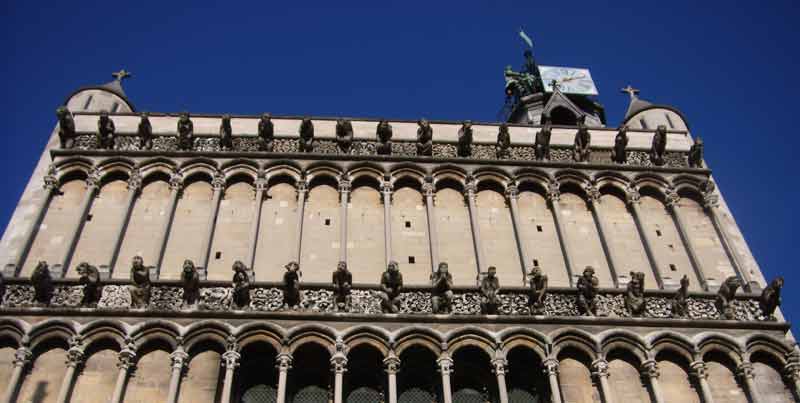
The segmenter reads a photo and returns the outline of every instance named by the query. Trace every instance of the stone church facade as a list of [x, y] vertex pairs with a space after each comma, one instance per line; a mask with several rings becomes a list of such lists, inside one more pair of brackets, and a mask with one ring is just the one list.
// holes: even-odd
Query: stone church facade
[[[0, 244], [4, 278], [0, 322], [0, 391], [4, 402], [337, 402], [443, 403], [796, 402], [800, 386], [800, 356], [781, 312], [769, 313], [773, 295], [702, 158], [683, 114], [675, 108], [645, 102], [633, 92], [622, 130], [604, 127], [604, 115], [555, 89], [553, 94], [519, 93], [507, 124], [464, 122], [138, 113], [122, 90], [120, 73], [111, 84], [80, 89], [69, 96]], [[382, 286], [382, 275], [391, 261], [398, 265], [404, 285], [394, 298]], [[352, 279], [343, 303], [331, 279], [338, 262], [345, 262]], [[299, 263], [299, 301], [290, 302], [286, 267], [289, 262]], [[434, 286], [442, 261], [450, 266], [446, 292]], [[501, 289], [485, 291], [488, 268], [494, 268]], [[142, 270], [132, 274], [132, 260], [142, 259]]]

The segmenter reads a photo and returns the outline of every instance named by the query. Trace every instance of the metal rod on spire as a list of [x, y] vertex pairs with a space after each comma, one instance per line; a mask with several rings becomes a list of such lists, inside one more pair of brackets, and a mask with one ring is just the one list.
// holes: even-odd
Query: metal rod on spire
[[520, 27], [519, 30], [519, 35], [522, 39], [528, 46], [528, 47], [532, 49], [533, 48], [533, 44], [532, 40], [524, 31], [522, 27]]

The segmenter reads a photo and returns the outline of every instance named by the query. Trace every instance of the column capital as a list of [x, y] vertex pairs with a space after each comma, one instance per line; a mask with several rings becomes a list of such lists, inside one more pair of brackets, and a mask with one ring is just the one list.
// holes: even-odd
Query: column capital
[[437, 363], [439, 368], [439, 372], [443, 375], [449, 375], [453, 373], [453, 360], [447, 353], [443, 353], [437, 360]]
[[800, 363], [791, 361], [785, 365], [784, 370], [784, 376], [789, 380], [795, 382], [800, 382]]
[[170, 354], [170, 357], [173, 369], [178, 369], [182, 370], [186, 364], [186, 362], [189, 356], [184, 350], [182, 346], [179, 346], [174, 352]]
[[265, 191], [268, 187], [268, 178], [264, 177], [263, 175], [259, 175], [259, 176], [255, 181], [255, 187], [256, 191]]
[[91, 188], [95, 188], [99, 187], [100, 183], [101, 175], [100, 171], [96, 168], [93, 168], [88, 174], [86, 180], [87, 187]]
[[719, 206], [719, 197], [715, 193], [716, 185], [711, 179], [707, 179], [701, 186], [701, 190], [703, 197], [703, 204], [706, 209], [711, 209]]
[[665, 194], [665, 203], [668, 208], [673, 208], [677, 207], [678, 203], [680, 202], [681, 198], [677, 191], [671, 187], [666, 189]]
[[584, 189], [586, 193], [587, 197], [587, 201], [590, 203], [596, 203], [600, 201], [601, 194], [599, 189], [596, 184], [592, 183], [588, 183], [584, 185]]
[[464, 186], [464, 192], [467, 197], [473, 197], [474, 199], [476, 192], [477, 194], [477, 180], [473, 177], [469, 176], [467, 179]]
[[349, 178], [345, 176], [341, 176], [339, 180], [338, 185], [338, 190], [340, 194], [345, 193], [350, 193], [352, 189], [352, 184]]
[[609, 375], [609, 364], [607, 360], [602, 358], [596, 360], [591, 364], [592, 370], [592, 374], [597, 377], [602, 377], [607, 378]]
[[658, 364], [655, 360], [650, 359], [643, 362], [640, 370], [643, 375], [651, 379], [657, 379], [660, 375]]
[[222, 354], [223, 366], [228, 369], [234, 369], [239, 365], [239, 361], [241, 357], [240, 353], [234, 350], [229, 350]]
[[560, 183], [556, 181], [552, 181], [547, 184], [546, 195], [547, 199], [552, 203], [557, 203], [560, 199]]
[[507, 369], [508, 361], [504, 358], [495, 358], [491, 360], [491, 363], [493, 372], [497, 375], [505, 375]]
[[754, 368], [751, 362], [743, 361], [737, 368], [736, 374], [742, 379], [754, 379], [755, 377]]
[[558, 373], [559, 367], [559, 363], [557, 359], [553, 358], [548, 358], [542, 362], [545, 374], [550, 375], [555, 375]]
[[422, 185], [421, 190], [422, 188], [422, 192], [425, 197], [432, 197], [435, 195], [436, 189], [434, 183], [431, 181], [426, 180]]
[[512, 183], [513, 184], [510, 184], [506, 187], [505, 194], [508, 199], [518, 199], [519, 197], [519, 189], [517, 185]]
[[25, 367], [31, 361], [32, 357], [32, 352], [28, 347], [22, 346], [17, 349], [14, 354], [14, 357], [12, 362], [13, 366], [18, 367]]
[[82, 348], [78, 347], [71, 347], [67, 352], [66, 365], [67, 367], [76, 368], [82, 364], [84, 359], [84, 352]]
[[141, 172], [138, 168], [131, 171], [129, 178], [127, 182], [127, 190], [134, 192], [138, 192], [141, 188], [143, 179], [141, 173]]
[[218, 171], [214, 175], [211, 182], [212, 188], [216, 191], [218, 191], [224, 188], [225, 182], [225, 177], [223, 173]]
[[691, 371], [692, 369], [692, 374], [699, 379], [707, 379], [708, 376], [706, 363], [702, 361], [695, 361], [690, 364]]
[[117, 367], [126, 371], [133, 366], [136, 355], [134, 350], [128, 346], [124, 347], [118, 354], [118, 358]]
[[276, 355], [276, 368], [281, 372], [286, 372], [292, 368], [293, 356], [289, 353], [283, 352]]
[[344, 353], [340, 352], [336, 352], [330, 359], [330, 363], [335, 374], [342, 374], [348, 370], [346, 368], [348, 360]]
[[383, 361], [387, 374], [397, 374], [399, 371], [401, 362], [393, 350], [388, 353], [388, 355]]
[[54, 165], [52, 163], [48, 168], [48, 172], [43, 178], [43, 188], [49, 191], [52, 191], [58, 188], [58, 182], [57, 171]]
[[628, 185], [625, 192], [626, 192], [626, 202], [630, 205], [637, 204], [640, 202], [641, 196], [638, 189], [634, 186], [632, 185]]
[[180, 191], [182, 187], [183, 183], [183, 178], [181, 174], [179, 172], [175, 171], [170, 175], [169, 184], [171, 190], [176, 191]]
[[303, 194], [307, 193], [309, 189], [308, 188], [308, 181], [305, 179], [301, 179], [297, 181], [296, 186], [296, 191], [298, 195], [302, 193]]

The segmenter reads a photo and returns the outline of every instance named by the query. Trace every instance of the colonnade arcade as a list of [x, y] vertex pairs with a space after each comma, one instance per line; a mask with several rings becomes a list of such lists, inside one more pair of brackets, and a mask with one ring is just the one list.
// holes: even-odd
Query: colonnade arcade
[[233, 160], [222, 163], [201, 158], [179, 162], [163, 159], [136, 161], [124, 159], [92, 160], [67, 158], [58, 160], [44, 179], [44, 195], [34, 208], [35, 224], [28, 230], [13, 267], [16, 275], [28, 275], [39, 260], [45, 260], [67, 277], [77, 276], [72, 267], [84, 260], [115, 277], [127, 279], [130, 258], [141, 254], [147, 265], [155, 267], [157, 278], [178, 278], [182, 260], [189, 258], [211, 279], [228, 279], [230, 265], [242, 259], [260, 281], [278, 281], [284, 263], [296, 259], [305, 270], [304, 282], [326, 282], [337, 261], [347, 261], [357, 283], [376, 283], [387, 261], [397, 260], [409, 285], [427, 285], [429, 272], [441, 261], [448, 261], [456, 285], [474, 285], [478, 274], [495, 265], [503, 285], [524, 286], [525, 274], [535, 263], [541, 266], [554, 286], [571, 286], [585, 266], [594, 266], [602, 287], [624, 286], [632, 269], [645, 272], [647, 288], [675, 288], [683, 274], [691, 279], [692, 289], [710, 289], [732, 274], [741, 278], [747, 290], [752, 280], [724, 223], [731, 218], [719, 212], [716, 191], [707, 189], [707, 177], [683, 174], [524, 168], [482, 168], [473, 170], [447, 165], [404, 164], [384, 165], [359, 163], [345, 164]]
[[654, 331], [643, 337], [626, 330], [607, 330], [595, 335], [568, 326], [546, 334], [528, 328], [510, 327], [496, 334], [470, 325], [444, 333], [418, 326], [406, 326], [392, 332], [373, 326], [357, 326], [338, 331], [323, 325], [301, 325], [286, 329], [264, 322], [232, 327], [219, 321], [200, 321], [184, 327], [168, 320], [145, 321], [132, 326], [117, 320], [98, 320], [84, 324], [53, 319], [30, 325], [20, 320], [4, 319], [0, 324], [0, 362], [0, 376], [8, 380], [3, 402], [26, 401], [82, 402], [136, 402], [140, 401], [193, 402], [426, 402], [580, 402], [663, 402], [792, 402], [800, 381], [800, 358], [782, 341], [758, 333], [739, 340], [717, 332], [702, 332], [691, 338], [669, 331]]

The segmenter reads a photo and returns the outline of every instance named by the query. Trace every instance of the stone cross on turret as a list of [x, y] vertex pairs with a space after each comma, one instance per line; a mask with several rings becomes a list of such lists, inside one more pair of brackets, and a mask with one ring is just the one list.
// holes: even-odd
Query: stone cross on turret
[[122, 80], [131, 76], [131, 73], [123, 69], [121, 69], [121, 70], [117, 72], [113, 72], [112, 75], [115, 79], [116, 81], [121, 82]]
[[630, 85], [627, 85], [627, 86], [621, 89], [620, 91], [624, 93], [628, 93], [631, 99], [638, 98], [637, 95], [640, 91], [640, 90], [635, 88]]

